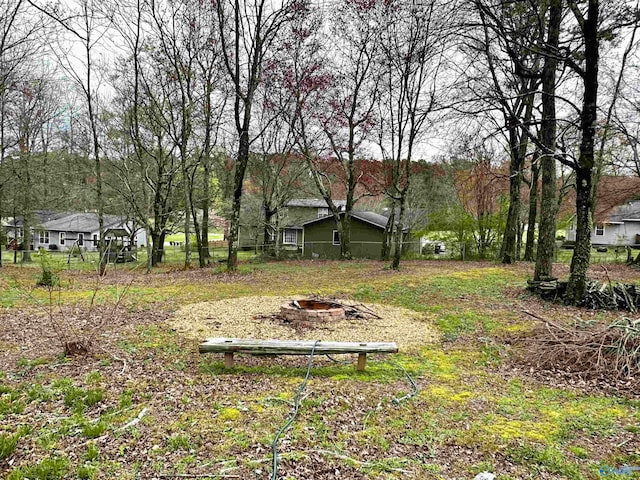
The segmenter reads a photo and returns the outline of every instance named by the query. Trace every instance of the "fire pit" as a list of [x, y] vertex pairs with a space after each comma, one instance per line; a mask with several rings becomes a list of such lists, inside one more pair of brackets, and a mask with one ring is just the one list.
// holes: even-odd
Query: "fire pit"
[[339, 320], [346, 318], [345, 310], [341, 305], [325, 301], [313, 300], [297, 300], [285, 304], [281, 306], [281, 314], [287, 322], [296, 323], [305, 325], [309, 325], [314, 322], [320, 321]]

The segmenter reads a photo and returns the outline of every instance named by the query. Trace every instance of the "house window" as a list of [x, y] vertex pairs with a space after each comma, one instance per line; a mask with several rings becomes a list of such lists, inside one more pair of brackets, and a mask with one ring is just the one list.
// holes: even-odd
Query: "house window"
[[329, 208], [318, 208], [318, 218], [326, 216], [330, 215], [329, 214]]
[[67, 232], [59, 232], [59, 245], [65, 245], [66, 233]]
[[285, 229], [283, 232], [283, 244], [296, 244], [297, 242], [297, 231], [293, 229]]
[[338, 231], [337, 230], [333, 230], [333, 245], [340, 245], [340, 236]]
[[49, 244], [50, 239], [49, 235], [49, 231], [40, 231], [39, 234], [39, 243], [42, 244]]
[[93, 236], [93, 246], [96, 247], [98, 246], [98, 236], [99, 235], [95, 234]]
[[79, 246], [83, 246], [84, 244], [84, 234], [82, 233], [78, 233], [77, 240], [77, 242]]
[[595, 225], [595, 235], [598, 236], [604, 236], [605, 232], [604, 224], [600, 223]]

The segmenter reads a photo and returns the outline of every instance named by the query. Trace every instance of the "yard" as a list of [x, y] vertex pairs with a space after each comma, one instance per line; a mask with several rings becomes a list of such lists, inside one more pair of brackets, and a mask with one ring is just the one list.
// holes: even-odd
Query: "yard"
[[[11, 480], [73, 478], [107, 479], [206, 478], [270, 479], [272, 474], [272, 442], [291, 414], [293, 398], [306, 373], [308, 357], [238, 357], [234, 369], [224, 370], [221, 354], [198, 355], [197, 342], [206, 336], [240, 336], [302, 338], [313, 340], [398, 341], [400, 354], [370, 357], [366, 371], [356, 372], [352, 356], [337, 359], [315, 356], [299, 415], [278, 443], [279, 463], [278, 478], [297, 479], [470, 479], [481, 471], [493, 471], [499, 479], [544, 478], [594, 479], [624, 465], [640, 466], [640, 396], [628, 385], [610, 383], [600, 378], [584, 380], [559, 372], [539, 372], [518, 355], [524, 336], [539, 323], [524, 311], [559, 322], [613, 320], [621, 313], [588, 311], [539, 301], [523, 289], [532, 272], [529, 263], [506, 267], [487, 262], [407, 261], [400, 272], [388, 271], [382, 262], [294, 262], [242, 264], [238, 274], [214, 273], [212, 269], [183, 271], [176, 264], [147, 274], [118, 265], [100, 282], [87, 270], [61, 270], [58, 288], [35, 288], [39, 268], [4, 266], [0, 273], [0, 475]], [[328, 324], [301, 331], [268, 318], [282, 300], [313, 294], [359, 302], [379, 313], [381, 320]], [[90, 352], [61, 357], [61, 340], [91, 339]], [[637, 283], [640, 272], [620, 265], [609, 265], [607, 274], [613, 279]], [[557, 265], [560, 275], [567, 275], [568, 266]], [[630, 473], [607, 478], [636, 478]], [[594, 267], [592, 275], [602, 277], [602, 270]]]

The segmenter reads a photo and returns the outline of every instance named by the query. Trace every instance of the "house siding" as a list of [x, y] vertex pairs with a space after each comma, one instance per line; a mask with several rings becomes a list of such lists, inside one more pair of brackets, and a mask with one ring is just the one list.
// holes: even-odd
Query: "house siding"
[[[84, 241], [82, 247], [84, 251], [94, 252], [98, 250], [98, 246], [94, 245], [93, 238], [94, 234], [99, 237], [99, 232], [85, 232], [65, 231], [65, 244], [61, 246], [59, 239], [59, 235], [61, 231], [53, 230], [49, 230], [49, 244], [39, 242], [39, 233], [41, 230], [36, 229], [34, 232], [34, 249], [37, 250], [41, 248], [49, 250], [67, 251], [71, 249], [77, 240], [79, 232], [84, 235]], [[134, 236], [133, 245], [139, 247], [146, 244], [146, 236], [144, 232], [145, 231], [139, 232]], [[54, 244], [56, 247], [51, 248]]]
[[[279, 231], [281, 245], [282, 243], [282, 231], [289, 226], [300, 226], [304, 222], [318, 218], [318, 207], [298, 206], [284, 207], [287, 210], [280, 222]], [[258, 226], [252, 225], [240, 225], [239, 230], [239, 249], [244, 250], [261, 250], [264, 244], [264, 229], [262, 225]], [[300, 250], [302, 245], [302, 235], [300, 230], [298, 234], [298, 250]]]
[[594, 226], [591, 233], [591, 240], [593, 245], [616, 245], [626, 241], [624, 238], [624, 225], [614, 224], [604, 224], [604, 235], [596, 235], [596, 227]]
[[[324, 220], [305, 225], [304, 234], [304, 258], [340, 259], [340, 245], [333, 245], [333, 231], [337, 229], [335, 221], [333, 217], [328, 217]], [[351, 223], [351, 250], [354, 258], [366, 258], [377, 259], [380, 257], [383, 234], [383, 230], [356, 218], [352, 216]]]
[[[255, 234], [255, 229], [240, 226], [239, 247], [242, 250], [254, 250], [261, 252], [264, 246], [263, 231], [261, 230], [256, 239]], [[278, 233], [281, 251], [301, 252], [302, 248], [302, 229], [296, 229], [296, 244], [283, 244], [283, 231], [288, 227], [282, 227]]]
[[[594, 245], [636, 245], [636, 235], [640, 235], [640, 222], [636, 221], [632, 222], [627, 221], [622, 224], [604, 224], [604, 235], [595, 235], [595, 225], [591, 231], [591, 243]], [[567, 229], [566, 241], [575, 241], [576, 235], [575, 229]]]

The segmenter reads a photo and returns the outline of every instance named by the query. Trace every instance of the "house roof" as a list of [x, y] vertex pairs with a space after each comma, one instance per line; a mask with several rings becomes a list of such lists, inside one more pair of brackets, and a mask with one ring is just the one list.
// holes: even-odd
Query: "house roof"
[[[33, 212], [33, 216], [35, 225], [41, 225], [46, 222], [64, 217], [70, 214], [67, 212], [56, 212], [43, 210]], [[6, 225], [10, 227], [21, 227], [24, 223], [24, 216], [17, 216], [17, 217], [6, 223]]]
[[[427, 226], [429, 217], [429, 213], [427, 209], [423, 208], [405, 208], [405, 214], [404, 223], [405, 227], [410, 226], [413, 230], [418, 230]], [[390, 208], [385, 208], [382, 214], [387, 218], [390, 216], [391, 212]], [[399, 206], [395, 209], [395, 213], [396, 219], [399, 215]]]
[[[41, 224], [41, 228], [45, 230], [54, 231], [85, 232], [97, 232], [99, 229], [98, 215], [95, 213], [71, 213], [64, 216]], [[125, 222], [122, 218], [114, 215], [104, 215], [104, 226], [105, 230], [110, 228], [119, 227]]]
[[613, 214], [609, 215], [606, 223], [621, 223], [625, 221], [640, 221], [640, 201], [630, 201], [622, 205], [619, 205], [615, 210]]
[[[351, 217], [372, 225], [376, 227], [381, 229], [385, 229], [388, 221], [388, 217], [374, 212], [366, 211], [351, 211]], [[301, 224], [304, 226], [314, 223], [334, 218], [331, 216], [325, 216], [319, 218], [310, 220]], [[344, 216], [344, 211], [340, 214]], [[406, 226], [403, 230], [407, 230]]]
[[[284, 205], [287, 207], [299, 207], [322, 208], [327, 208], [328, 205], [325, 199], [311, 198], [307, 198], [303, 199], [292, 199]], [[346, 205], [346, 200], [333, 200], [334, 204], [339, 207]]]
[[[629, 200], [636, 198], [640, 192], [640, 177], [636, 176], [609, 176], [605, 175], [600, 178], [598, 183], [596, 203], [596, 208], [593, 214], [595, 223], [606, 223], [610, 221], [617, 221], [614, 217], [618, 212], [619, 207], [629, 203]], [[564, 198], [560, 207], [559, 218], [567, 218], [575, 215], [576, 204], [575, 201], [575, 188], [571, 188], [568, 193]]]

